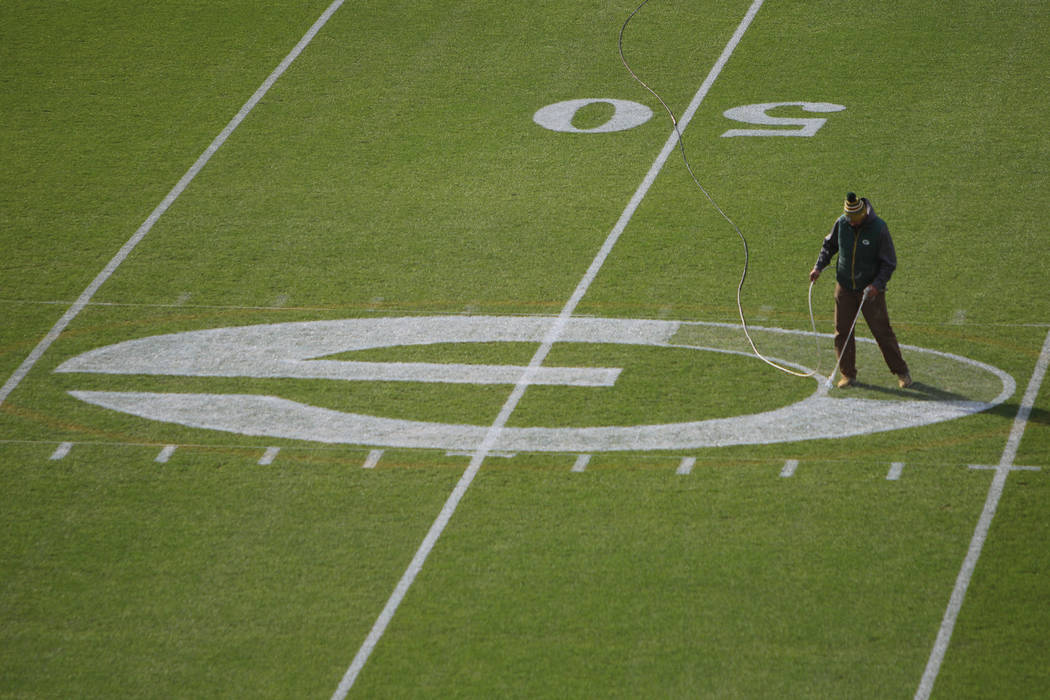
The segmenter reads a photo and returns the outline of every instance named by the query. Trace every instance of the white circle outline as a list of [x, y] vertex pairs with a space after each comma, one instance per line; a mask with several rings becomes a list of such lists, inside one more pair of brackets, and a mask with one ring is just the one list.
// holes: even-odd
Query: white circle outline
[[[911, 401], [829, 397], [821, 380], [813, 394], [792, 404], [761, 413], [689, 422], [632, 426], [503, 428], [492, 449], [507, 452], [580, 452], [672, 450], [841, 438], [920, 426], [974, 414], [1004, 402], [1017, 388], [1012, 377], [996, 367], [951, 353], [904, 345], [912, 353], [928, 353], [988, 371], [1000, 379], [1003, 388], [993, 401]], [[89, 403], [150, 419], [243, 434], [336, 443], [472, 451], [482, 443], [489, 427], [404, 420], [335, 411], [272, 396], [127, 392], [71, 391], [72, 395]], [[156, 351], [158, 347], [203, 349], [210, 360], [215, 357], [212, 348], [227, 347], [237, 353], [237, 338], [267, 355], [291, 342], [300, 355], [318, 357], [337, 348], [373, 347], [454, 342], [538, 342], [555, 319], [544, 317], [473, 317], [451, 316], [366, 319], [290, 323], [203, 330], [139, 339], [91, 351], [66, 362], [57, 371], [70, 372], [143, 373], [121, 370], [122, 357], [143, 353], [169, 368], [156, 374], [176, 374]], [[558, 342], [591, 342], [683, 348], [750, 356], [747, 352], [672, 343], [672, 336], [683, 326], [731, 327], [727, 324], [623, 319], [572, 318]], [[812, 332], [755, 327], [759, 331], [804, 335]]]

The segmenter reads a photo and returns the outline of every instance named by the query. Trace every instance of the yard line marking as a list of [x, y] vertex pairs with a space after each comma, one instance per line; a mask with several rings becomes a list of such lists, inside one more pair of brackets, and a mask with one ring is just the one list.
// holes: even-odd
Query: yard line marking
[[950, 642], [953, 631], [969, 585], [988, 534], [1006, 483], [1007, 477], [1011, 471], [1028, 468], [1014, 466], [1014, 461], [1033, 406], [1050, 363], [1050, 333], [1048, 333], [1029, 383], [1015, 418], [1005, 447], [987, 495], [986, 501], [948, 603], [939, 631], [915, 696], [915, 700], [927, 700], [931, 693]]
[[684, 457], [681, 461], [675, 473], [681, 475], [686, 475], [690, 474], [696, 462], [696, 457]]
[[176, 445], [166, 445], [160, 452], [157, 456], [154, 461], [158, 463], [167, 463], [175, 451], [176, 449]]
[[[1011, 465], [1008, 471], [1041, 471], [1041, 467]], [[975, 470], [995, 471], [1001, 468], [999, 466], [979, 465], [968, 465], [970, 469]]]
[[375, 449], [370, 451], [362, 467], [364, 469], [374, 469], [384, 453], [384, 450], [379, 449]]
[[325, 11], [218, 135], [131, 237], [31, 352], [0, 389], [0, 406], [8, 397], [61, 334], [88, 304], [104, 283], [110, 278], [157, 222], [189, 185], [233, 132], [262, 99], [277, 80], [313, 39], [332, 15], [342, 4], [344, 0], [335, 0]]
[[261, 466], [266, 466], [272, 464], [279, 452], [280, 448], [276, 447], [268, 447], [265, 451], [262, 457], [258, 460], [257, 464]]
[[596, 276], [671, 153], [675, 149], [679, 135], [684, 131], [764, 1], [755, 0], [679, 121], [678, 128], [672, 130], [664, 146], [566, 304], [555, 321], [474, 454], [467, 468], [446, 502], [351, 663], [332, 696], [332, 700], [344, 700], [408, 591], [480, 468], [483, 461], [495, 445], [500, 434], [530, 383], [563, 331], [571, 316]]
[[55, 461], [60, 460], [67, 456], [72, 448], [74, 443], [72, 442], [62, 442], [54, 451], [49, 458], [50, 461]]
[[577, 473], [584, 472], [591, 458], [591, 454], [582, 454], [578, 455], [571, 470], [572, 472]]
[[888, 474], [887, 472], [886, 480], [899, 480], [902, 474], [904, 463], [900, 462], [893, 462], [890, 467]]
[[784, 465], [780, 473], [780, 477], [785, 478], [789, 478], [793, 476], [799, 464], [799, 460], [792, 459], [790, 460], [786, 460]]

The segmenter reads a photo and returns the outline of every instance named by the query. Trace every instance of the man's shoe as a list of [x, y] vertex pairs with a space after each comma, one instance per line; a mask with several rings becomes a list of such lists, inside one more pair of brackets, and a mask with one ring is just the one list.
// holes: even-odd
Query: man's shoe
[[897, 375], [899, 387], [902, 388], [907, 388], [911, 386], [913, 382], [909, 372], [905, 372]]
[[837, 388], [847, 388], [855, 385], [856, 381], [855, 377], [851, 377], [843, 375], [837, 383]]

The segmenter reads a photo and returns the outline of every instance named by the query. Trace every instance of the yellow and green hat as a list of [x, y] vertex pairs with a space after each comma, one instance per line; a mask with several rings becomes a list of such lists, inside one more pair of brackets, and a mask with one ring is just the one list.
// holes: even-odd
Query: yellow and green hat
[[844, 213], [848, 215], [858, 214], [864, 211], [864, 204], [862, 200], [858, 198], [854, 192], [848, 192], [844, 202]]

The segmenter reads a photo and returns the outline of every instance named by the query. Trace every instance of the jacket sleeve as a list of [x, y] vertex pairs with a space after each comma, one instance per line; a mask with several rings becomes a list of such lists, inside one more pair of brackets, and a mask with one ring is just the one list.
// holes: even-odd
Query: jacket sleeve
[[878, 270], [872, 284], [881, 291], [885, 291], [887, 285], [891, 277], [897, 266], [897, 260], [894, 243], [887, 227], [883, 229], [880, 240], [878, 266]]
[[824, 239], [814, 267], [817, 271], [823, 271], [830, 262], [831, 258], [838, 252], [837, 222], [832, 226], [831, 230]]

